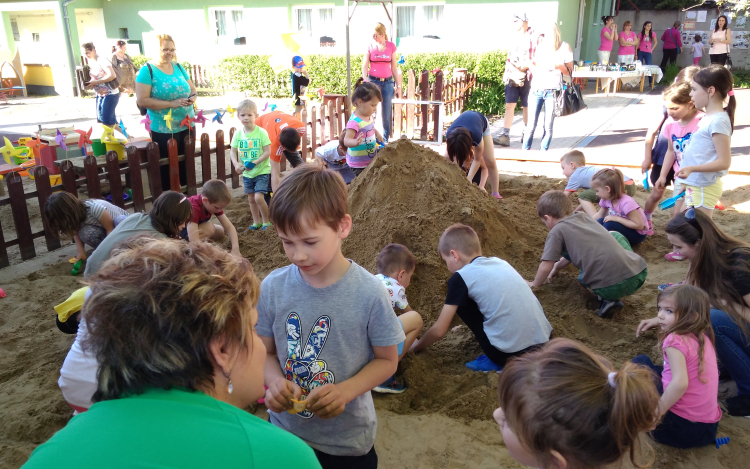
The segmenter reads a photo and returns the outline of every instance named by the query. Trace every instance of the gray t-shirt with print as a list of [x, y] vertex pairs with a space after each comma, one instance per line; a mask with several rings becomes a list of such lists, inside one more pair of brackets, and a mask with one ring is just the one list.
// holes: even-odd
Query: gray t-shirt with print
[[[591, 181], [593, 177], [599, 170], [603, 169], [602, 167], [590, 166], [579, 166], [570, 177], [565, 188], [566, 191], [571, 191], [581, 189], [590, 189], [591, 185]], [[627, 181], [631, 179], [630, 177], [623, 175], [623, 180]]]
[[[292, 265], [275, 270], [263, 280], [257, 309], [259, 314], [256, 329], [259, 335], [274, 339], [280, 366], [287, 379], [301, 386], [304, 394], [317, 387], [330, 383], [341, 383], [357, 374], [374, 357], [372, 347], [397, 345], [405, 339], [404, 332], [393, 310], [387, 293], [379, 279], [352, 261], [350, 267], [339, 281], [325, 288], [313, 288], [301, 277], [298, 267]], [[306, 411], [296, 414], [269, 412], [271, 423], [299, 437], [314, 448], [328, 454], [342, 456], [360, 456], [368, 453], [374, 444], [377, 421], [371, 393], [368, 391], [349, 402], [342, 414], [334, 418], [323, 420]]]
[[[700, 121], [696, 130], [688, 141], [683, 152], [681, 167], [701, 165], [715, 161], [718, 157], [712, 138], [713, 134], [723, 134], [731, 137], [732, 129], [729, 115], [725, 112], [720, 112], [715, 114], [705, 115]], [[728, 174], [728, 170], [714, 172], [692, 172], [686, 179], [676, 178], [679, 183], [700, 187], [706, 187], [715, 183], [717, 179]]]

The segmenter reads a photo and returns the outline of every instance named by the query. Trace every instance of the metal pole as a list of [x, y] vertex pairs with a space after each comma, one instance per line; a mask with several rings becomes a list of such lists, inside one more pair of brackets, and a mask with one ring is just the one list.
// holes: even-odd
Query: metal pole
[[350, 19], [349, 4], [349, 0], [345, 0], [345, 4], [347, 12], [346, 37], [346, 53], [347, 75], [347, 97], [351, 95], [351, 71], [350, 48]]
[[74, 96], [79, 96], [79, 93], [77, 83], [77, 78], [71, 31], [67, 6], [76, 0], [67, 0], [62, 4], [62, 8], [64, 16], [64, 21], [63, 21], [67, 34], [66, 36], [67, 42], [68, 61], [71, 68], [71, 72], [74, 88]]

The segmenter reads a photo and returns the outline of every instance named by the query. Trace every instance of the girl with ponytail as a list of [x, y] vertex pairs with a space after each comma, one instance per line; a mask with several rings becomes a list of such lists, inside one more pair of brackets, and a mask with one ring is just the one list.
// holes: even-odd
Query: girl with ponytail
[[509, 361], [501, 374], [498, 386], [500, 406], [493, 415], [499, 425], [506, 446], [511, 455], [521, 463], [532, 467], [584, 469], [603, 467], [618, 462], [627, 452], [634, 466], [640, 468], [649, 466], [653, 460], [641, 462], [639, 433], [653, 428], [656, 421], [656, 410], [659, 397], [648, 370], [631, 363], [626, 363], [618, 370], [606, 359], [582, 344], [568, 339], [558, 338], [549, 342], [541, 349]]
[[[711, 217], [714, 209], [722, 193], [723, 187], [721, 177], [727, 174], [731, 163], [731, 152], [730, 147], [736, 104], [733, 89], [733, 76], [725, 67], [712, 65], [695, 74], [691, 84], [692, 90], [690, 94], [696, 109], [705, 109], [705, 113], [684, 151], [680, 170], [676, 174], [677, 182], [685, 185], [685, 204], [689, 207], [695, 207]], [[723, 104], [728, 97], [728, 103], [726, 109]]]
[[659, 379], [659, 390], [662, 394], [658, 407], [660, 423], [650, 434], [653, 439], [663, 444], [679, 448], [689, 448], [709, 445], [715, 442], [718, 423], [722, 415], [717, 401], [719, 376], [717, 362], [714, 333], [711, 326], [709, 296], [699, 288], [689, 285], [676, 285], [667, 288], [658, 294], [657, 301], [658, 316], [654, 318], [641, 321], [637, 329], [636, 336], [647, 330], [658, 327], [659, 348], [663, 354], [664, 366], [656, 366], [647, 355], [639, 355], [632, 362], [649, 367]]

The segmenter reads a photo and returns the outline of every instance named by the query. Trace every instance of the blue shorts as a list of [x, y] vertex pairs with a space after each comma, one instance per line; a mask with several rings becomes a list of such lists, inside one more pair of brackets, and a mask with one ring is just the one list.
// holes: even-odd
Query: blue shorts
[[244, 194], [258, 193], [262, 193], [266, 194], [271, 192], [270, 178], [270, 174], [264, 174], [251, 178], [243, 176]]
[[522, 107], [527, 108], [528, 106], [528, 98], [530, 90], [530, 81], [526, 79], [523, 87], [514, 87], [509, 84], [505, 84], [505, 100], [506, 104], [517, 104], [520, 98]]

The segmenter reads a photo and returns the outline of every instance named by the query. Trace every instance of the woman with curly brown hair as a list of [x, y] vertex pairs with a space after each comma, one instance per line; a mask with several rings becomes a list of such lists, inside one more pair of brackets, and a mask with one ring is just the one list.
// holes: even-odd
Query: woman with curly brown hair
[[311, 450], [301, 440], [242, 410], [264, 396], [263, 377], [266, 350], [255, 330], [259, 282], [247, 260], [233, 256], [207, 243], [189, 243], [166, 239], [145, 241], [140, 239], [114, 254], [90, 280], [90, 291], [82, 312], [89, 331], [83, 346], [98, 362], [97, 384], [92, 407], [75, 418], [47, 442], [34, 451], [26, 467], [178, 467], [182, 468], [237, 467], [270, 468], [283, 467], [320, 468]]

